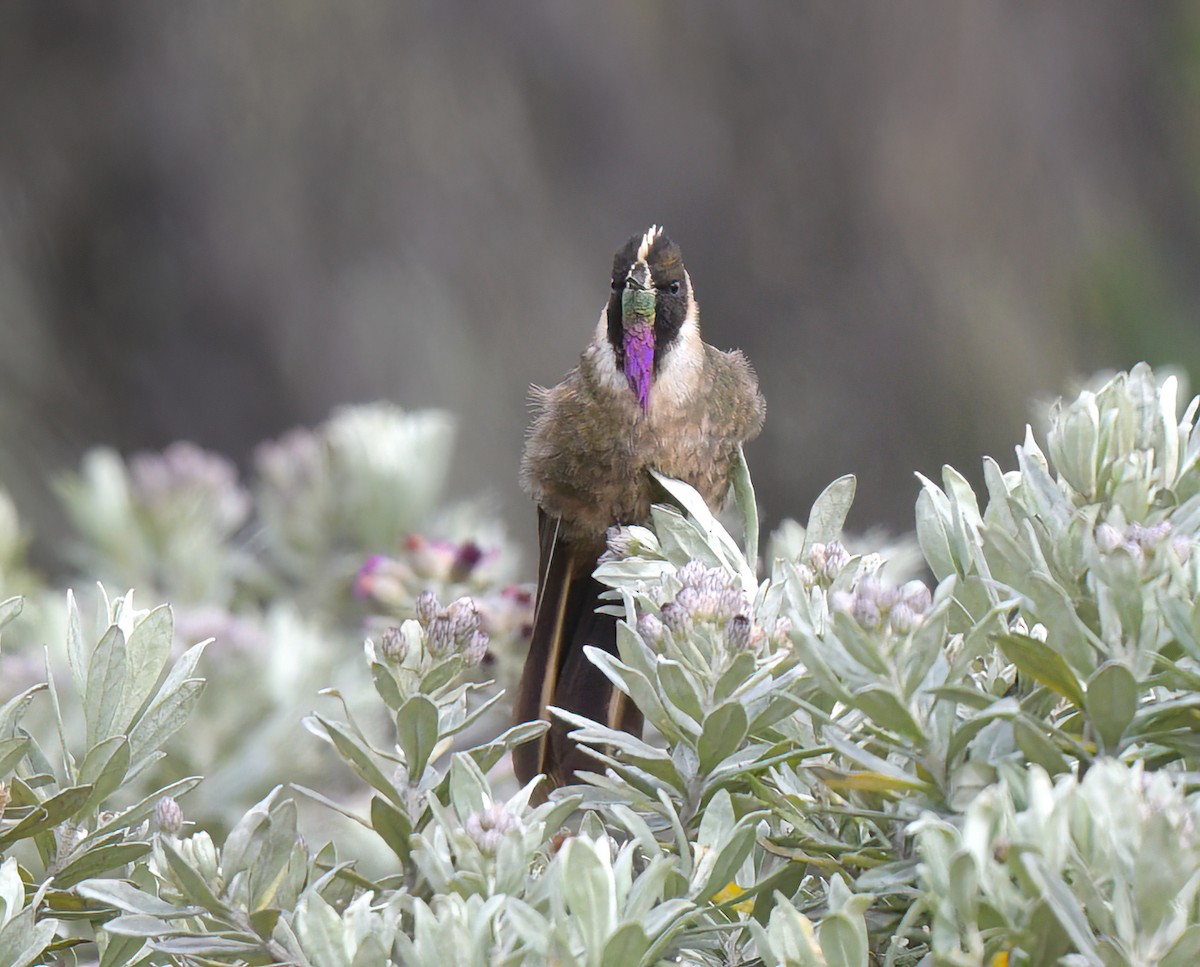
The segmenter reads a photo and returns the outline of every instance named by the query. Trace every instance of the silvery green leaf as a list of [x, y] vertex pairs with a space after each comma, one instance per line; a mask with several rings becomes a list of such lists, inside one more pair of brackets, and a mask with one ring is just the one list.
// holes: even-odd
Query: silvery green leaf
[[[845, 653], [864, 670], [878, 676], [887, 676], [890, 667], [880, 651], [878, 639], [875, 635], [859, 626], [848, 614], [838, 612], [833, 615], [833, 623], [837, 636], [836, 641], [842, 645]], [[827, 646], [832, 640], [832, 636], [826, 641]]]
[[754, 656], [745, 651], [735, 654], [727, 667], [713, 687], [713, 700], [719, 703], [723, 702], [736, 692], [754, 674], [756, 662]]
[[[147, 917], [142, 913], [128, 913], [121, 917], [115, 917], [104, 925], [104, 932], [121, 937], [167, 937], [180, 933], [188, 933], [187, 926], [177, 926], [157, 917]], [[133, 947], [131, 953], [139, 948]]]
[[654, 651], [648, 647], [641, 637], [627, 621], [617, 621], [617, 644], [618, 656], [625, 665], [638, 672], [648, 681], [656, 676], [657, 657]]
[[372, 797], [370, 813], [371, 825], [374, 830], [403, 864], [407, 864], [411, 853], [410, 837], [412, 833], [412, 824], [406, 813], [387, 800], [377, 795]]
[[212, 934], [199, 934], [194, 936], [178, 935], [165, 938], [153, 944], [155, 949], [174, 957], [196, 960], [214, 958], [237, 958], [244, 962], [242, 955], [258, 953], [260, 948], [259, 944], [253, 940], [228, 937]]
[[31, 687], [15, 696], [0, 707], [0, 734], [13, 738], [17, 727], [36, 694], [46, 689], [47, 685], [43, 683]]
[[119, 870], [150, 852], [151, 846], [147, 843], [117, 843], [90, 849], [61, 869], [54, 877], [54, 886], [59, 889], [67, 889], [84, 880]]
[[644, 958], [650, 946], [650, 939], [640, 924], [627, 922], [621, 925], [612, 935], [605, 944], [600, 967], [630, 967], [644, 963]]
[[854, 916], [840, 911], [823, 917], [817, 928], [817, 936], [826, 964], [830, 967], [865, 967], [868, 963], [868, 947], [865, 921], [861, 914]]
[[591, 963], [599, 963], [606, 939], [617, 927], [616, 889], [607, 844], [604, 840], [598, 843], [581, 837], [572, 837], [566, 841], [559, 854], [561, 873], [560, 883], [567, 906], [579, 925]]
[[923, 743], [925, 739], [924, 731], [914, 718], [905, 703], [889, 688], [883, 685], [871, 684], [856, 690], [853, 694], [853, 701], [856, 707], [865, 713], [878, 725], [916, 743]]
[[87, 651], [84, 643], [78, 606], [72, 590], [67, 590], [67, 611], [66, 648], [68, 661], [76, 691], [80, 695], [84, 694], [84, 689], [87, 673]]
[[136, 624], [125, 643], [127, 670], [121, 697], [121, 702], [116, 714], [116, 722], [123, 728], [148, 699], [165, 667], [172, 646], [174, 622], [170, 606], [162, 605], [149, 613]]
[[1137, 683], [1132, 673], [1124, 663], [1117, 661], [1109, 661], [1102, 664], [1088, 681], [1085, 707], [1088, 718], [1106, 750], [1116, 750], [1137, 709], [1139, 696]]
[[1019, 701], [1014, 697], [1010, 696], [995, 701], [963, 719], [954, 729], [946, 753], [948, 763], [953, 764], [966, 749], [969, 743], [988, 725], [997, 720], [1012, 720], [1020, 711]]
[[396, 714], [396, 728], [397, 742], [404, 753], [410, 777], [414, 782], [420, 777], [439, 738], [439, 717], [437, 707], [424, 695], [414, 695], [408, 699]]
[[[143, 967], [147, 961], [141, 955], [146, 954], [147, 949], [141, 936], [122, 936], [112, 928], [113, 923], [123, 918], [118, 917], [107, 922], [97, 938], [100, 950], [99, 967]], [[170, 927], [164, 921], [155, 921], [167, 926], [169, 933]], [[151, 921], [155, 918], [146, 918]]]
[[42, 802], [17, 823], [0, 834], [0, 849], [4, 849], [13, 843], [51, 829], [66, 820], [76, 816], [91, 797], [93, 787], [89, 785], [80, 785], [66, 788]]
[[955, 552], [951, 542], [952, 525], [949, 501], [943, 492], [931, 481], [918, 474], [923, 488], [918, 497], [916, 507], [916, 532], [923, 555], [935, 577], [940, 580], [959, 572]]
[[1048, 435], [1048, 445], [1057, 470], [1076, 492], [1089, 499], [1094, 499], [1096, 492], [1100, 438], [1100, 415], [1093, 394], [1084, 392], [1075, 402], [1065, 406], [1059, 401], [1052, 410], [1051, 417], [1053, 425]]
[[24, 598], [19, 595], [0, 601], [0, 628], [2, 628], [18, 616], [22, 611], [24, 604]]
[[708, 899], [731, 882], [754, 844], [755, 824], [765, 813], [761, 812], [748, 813], [739, 819], [735, 818], [729, 792], [722, 788], [712, 798], [703, 812], [696, 840], [692, 848], [694, 854], [692, 870], [689, 879], [688, 897], [699, 903]]
[[124, 736], [115, 736], [102, 742], [90, 749], [79, 769], [79, 781], [94, 785], [93, 795], [88, 805], [89, 809], [98, 807], [123, 784], [129, 769], [131, 753], [128, 739]]
[[986, 511], [986, 520], [992, 521], [1011, 532], [1016, 530], [1016, 519], [1010, 504], [1010, 491], [1003, 472], [996, 461], [990, 457], [983, 457], [984, 482], [988, 492], [988, 503]]
[[294, 927], [299, 944], [313, 964], [323, 967], [351, 967], [345, 935], [345, 927], [337, 912], [314, 890], [309, 890], [301, 897], [295, 912]]
[[1028, 761], [1040, 766], [1052, 777], [1069, 771], [1070, 765], [1060, 749], [1050, 740], [1040, 722], [1030, 721], [1026, 716], [1017, 716], [1012, 722], [1014, 737], [1018, 746]]
[[629, 557], [612, 561], [607, 561], [597, 567], [593, 576], [601, 583], [607, 586], [621, 588], [641, 582], [655, 584], [661, 581], [664, 575], [672, 571], [673, 566], [669, 561], [639, 557]]
[[639, 760], [670, 762], [670, 754], [666, 751], [651, 745], [623, 731], [610, 729], [596, 722], [552, 706], [548, 709], [558, 718], [576, 727], [570, 734], [575, 741], [592, 746], [611, 746]]
[[795, 908], [784, 894], [776, 892], [774, 905], [765, 928], [753, 920], [748, 922], [756, 942], [758, 956], [763, 960], [792, 967], [826, 967], [827, 962], [818, 943], [812, 922]]
[[98, 824], [93, 835], [100, 836], [117, 829], [134, 827], [153, 812], [159, 800], [167, 796], [178, 799], [196, 787], [201, 781], [199, 777], [187, 777], [155, 790], [131, 807], [111, 813], [103, 822]]
[[193, 916], [199, 912], [196, 907], [174, 905], [145, 892], [123, 880], [113, 879], [93, 879], [78, 883], [75, 891], [87, 898], [131, 914], [139, 914], [168, 920], [182, 917]]
[[491, 794], [484, 776], [472, 759], [461, 752], [452, 757], [449, 773], [450, 800], [459, 816], [464, 818], [472, 813], [480, 811], [490, 804]]
[[1046, 643], [1025, 635], [1005, 634], [996, 636], [995, 641], [1007, 658], [1014, 663], [1020, 672], [1071, 701], [1078, 708], [1084, 708], [1085, 698], [1082, 686], [1064, 659]]
[[844, 757], [875, 774], [888, 780], [898, 788], [914, 790], [925, 790], [931, 793], [935, 792], [930, 784], [905, 771], [898, 766], [870, 752], [853, 742], [840, 728], [828, 727], [823, 730], [822, 735], [826, 742]]
[[21, 879], [16, 857], [9, 857], [0, 864], [0, 927], [19, 914], [25, 905], [25, 889]]
[[607, 652], [590, 645], [584, 648], [587, 658], [615, 685], [632, 699], [648, 721], [674, 741], [682, 740], [683, 735], [678, 724], [667, 712], [657, 691], [643, 674], [626, 665]]
[[1159, 967], [1190, 967], [1200, 961], [1200, 924], [1193, 924], [1187, 927], [1164, 955], [1159, 963]]
[[747, 592], [752, 594], [758, 585], [753, 569], [726, 530], [708, 508], [702, 497], [692, 488], [683, 482], [669, 478], [651, 470], [652, 475], [687, 512], [689, 521], [701, 538], [701, 543], [715, 559], [712, 563], [719, 564], [738, 576]]
[[397, 806], [403, 808], [403, 801], [393, 782], [384, 775], [365, 746], [338, 723], [315, 714], [311, 719], [321, 727], [321, 734], [331, 742], [348, 765], [373, 788], [380, 792]]
[[132, 771], [136, 772], [144, 765], [147, 758], [159, 750], [189, 719], [205, 686], [205, 681], [198, 679], [183, 681], [173, 692], [163, 695], [163, 691], [130, 732]]
[[158, 845], [166, 859], [173, 880], [180, 893], [189, 901], [220, 917], [228, 916], [230, 912], [228, 905], [218, 896], [201, 871], [194, 867], [169, 839], [163, 838], [158, 841]]
[[830, 483], [815, 500], [810, 512], [805, 533], [804, 553], [808, 552], [814, 543], [826, 544], [840, 537], [844, 523], [854, 499], [856, 488], [856, 479], [853, 475], [847, 474]]
[[83, 699], [86, 727], [86, 740], [89, 745], [94, 745], [114, 734], [114, 728], [123, 731], [124, 723], [116, 722], [126, 675], [126, 659], [125, 636], [117, 625], [112, 625], [106, 631], [91, 653]]
[[697, 744], [697, 750], [699, 758], [699, 769], [702, 774], [710, 773], [745, 741], [748, 728], [746, 712], [740, 703], [733, 701], [720, 706], [705, 718], [702, 731]]
[[509, 750], [539, 736], [549, 728], [549, 723], [541, 720], [512, 726], [495, 739], [483, 745], [475, 746], [466, 751], [484, 773], [489, 772]]
[[749, 469], [744, 454], [743, 448], [739, 446], [736, 453], [732, 476], [732, 488], [742, 521], [745, 547], [745, 558], [752, 570], [757, 568], [759, 540], [759, 513]]
[[0, 928], [0, 962], [13, 967], [28, 967], [41, 959], [46, 949], [53, 941], [59, 924], [53, 918], [35, 922], [35, 912], [31, 906]]
[[24, 755], [30, 740], [26, 735], [13, 738], [0, 740], [0, 777], [7, 777]]
[[687, 715], [694, 724], [704, 719], [701, 697], [692, 678], [679, 662], [667, 659], [660, 659], [656, 664], [657, 678], [665, 695], [675, 707]]
[[1084, 912], [1069, 887], [1058, 874], [1048, 869], [1039, 857], [1028, 857], [1025, 867], [1042, 892], [1049, 907], [1074, 944], [1077, 951], [1090, 966], [1101, 967], [1103, 963], [1095, 947], [1095, 939]]

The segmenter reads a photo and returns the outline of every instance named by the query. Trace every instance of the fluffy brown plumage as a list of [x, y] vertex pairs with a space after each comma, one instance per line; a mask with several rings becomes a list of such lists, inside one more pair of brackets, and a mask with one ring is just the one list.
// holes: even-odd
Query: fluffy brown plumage
[[[582, 653], [587, 643], [615, 653], [615, 618], [595, 612], [602, 587], [591, 577], [609, 526], [646, 521], [652, 500], [650, 468], [693, 485], [715, 511], [724, 503], [738, 447], [760, 433], [766, 409], [751, 366], [740, 352], [723, 352], [704, 343], [699, 335], [697, 305], [678, 248], [658, 228], [631, 238], [614, 259], [612, 296], [578, 365], [557, 387], [532, 391], [536, 412], [520, 468], [523, 487], [539, 505], [539, 589], [533, 634], [516, 703], [516, 721], [546, 718], [549, 704], [634, 733], [640, 732], [641, 716]], [[590, 762], [566, 737], [567, 728], [556, 721], [547, 736], [514, 751], [514, 768], [523, 782], [542, 772], [560, 785]], [[632, 295], [645, 296], [653, 290], [653, 373], [644, 405], [639, 399], [635, 346], [629, 334], [640, 323], [631, 312]]]

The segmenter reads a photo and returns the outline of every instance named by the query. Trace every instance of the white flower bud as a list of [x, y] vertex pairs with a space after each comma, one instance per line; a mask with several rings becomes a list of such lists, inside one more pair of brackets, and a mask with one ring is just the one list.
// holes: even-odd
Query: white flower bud
[[503, 837], [507, 833], [521, 828], [521, 822], [500, 804], [494, 804], [479, 812], [473, 813], [464, 821], [464, 830], [481, 851], [488, 854], [494, 854], [498, 848]]
[[837, 590], [830, 593], [829, 598], [829, 606], [834, 610], [846, 613], [850, 613], [854, 610], [856, 597], [853, 593], [843, 590]]
[[676, 575], [681, 584], [685, 587], [697, 587], [703, 579], [707, 571], [704, 565], [700, 561], [692, 560], [679, 569]]
[[807, 557], [807, 561], [814, 571], [821, 574], [826, 573], [827, 553], [825, 544], [821, 542], [815, 542], [810, 546]]
[[737, 614], [730, 618], [725, 627], [725, 637], [728, 647], [732, 650], [744, 650], [748, 648], [751, 642], [752, 624], [751, 620], [746, 614]]
[[178, 836], [184, 826], [184, 818], [181, 808], [175, 799], [170, 796], [163, 796], [156, 803], [154, 816], [156, 825], [159, 831], [168, 836]]
[[1120, 545], [1120, 549], [1125, 551], [1140, 568], [1143, 565], [1145, 560], [1145, 553], [1141, 545], [1133, 540], [1127, 540]]
[[427, 645], [431, 654], [438, 657], [446, 656], [452, 649], [454, 644], [454, 637], [450, 618], [444, 614], [432, 619], [427, 630]]
[[644, 641], [650, 644], [657, 644], [662, 638], [664, 631], [664, 623], [658, 616], [651, 613], [641, 614], [637, 622], [637, 631]]
[[873, 574], [867, 574], [856, 584], [855, 593], [859, 599], [878, 605], [883, 590], [882, 585], [877, 575]]
[[389, 627], [383, 633], [380, 644], [380, 652], [384, 660], [397, 664], [402, 663], [407, 653], [407, 646], [404, 636], [398, 627]]
[[921, 622], [923, 616], [915, 612], [906, 602], [902, 601], [889, 611], [889, 623], [893, 630], [900, 634], [907, 634], [915, 629]]
[[825, 561], [821, 571], [828, 578], [834, 578], [847, 566], [850, 560], [850, 555], [841, 542], [836, 540], [829, 543], [825, 549]]
[[691, 615], [686, 608], [682, 605], [677, 601], [663, 605], [660, 612], [662, 624], [675, 635], [689, 636], [692, 632], [694, 627]]
[[855, 598], [852, 615], [861, 626], [868, 628], [877, 628], [881, 622], [881, 612], [873, 597], [859, 595]]
[[470, 665], [477, 665], [483, 661], [488, 652], [489, 636], [484, 631], [477, 631], [473, 632], [462, 652], [464, 660]]
[[932, 598], [930, 590], [922, 581], [912, 580], [903, 585], [900, 590], [901, 602], [918, 615], [925, 613], [931, 608]]
[[423, 627], [427, 627], [441, 611], [441, 606], [434, 592], [427, 589], [419, 594], [415, 602], [415, 616]]
[[480, 627], [480, 619], [478, 610], [474, 601], [470, 596], [464, 596], [453, 602], [447, 610], [446, 614], [450, 621], [450, 632], [455, 643], [461, 646], [466, 644]]
[[1123, 538], [1119, 530], [1111, 524], [1105, 522], [1096, 527], [1095, 538], [1097, 545], [1103, 553], [1112, 553], [1121, 543]]

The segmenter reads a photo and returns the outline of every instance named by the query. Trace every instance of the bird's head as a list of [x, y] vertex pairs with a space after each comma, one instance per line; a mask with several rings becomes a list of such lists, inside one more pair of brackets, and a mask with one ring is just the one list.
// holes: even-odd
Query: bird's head
[[645, 233], [634, 235], [615, 255], [611, 282], [612, 291], [607, 308], [607, 333], [618, 363], [644, 412], [648, 407], [650, 388], [664, 360], [670, 352], [694, 307], [692, 287], [678, 247], [658, 226], [651, 226]]

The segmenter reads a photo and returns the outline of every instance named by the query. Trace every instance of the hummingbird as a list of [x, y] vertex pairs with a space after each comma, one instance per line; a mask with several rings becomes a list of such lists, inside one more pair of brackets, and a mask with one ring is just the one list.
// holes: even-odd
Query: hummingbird
[[548, 705], [564, 709], [614, 728], [641, 735], [641, 712], [586, 658], [585, 644], [616, 654], [616, 617], [596, 611], [605, 588], [593, 576], [610, 527], [647, 521], [655, 485], [650, 470], [681, 480], [695, 488], [715, 512], [724, 504], [740, 446], [760, 434], [766, 408], [752, 367], [742, 352], [718, 350], [701, 339], [697, 301], [678, 246], [656, 225], [630, 238], [614, 255], [609, 298], [578, 365], [554, 388], [531, 387], [534, 415], [521, 462], [521, 483], [538, 506], [539, 568], [533, 632], [515, 703], [515, 721], [551, 720], [551, 728], [538, 739], [513, 750], [514, 770], [523, 785], [541, 772], [555, 785], [567, 784], [593, 761], [568, 738], [569, 727], [548, 714]]

